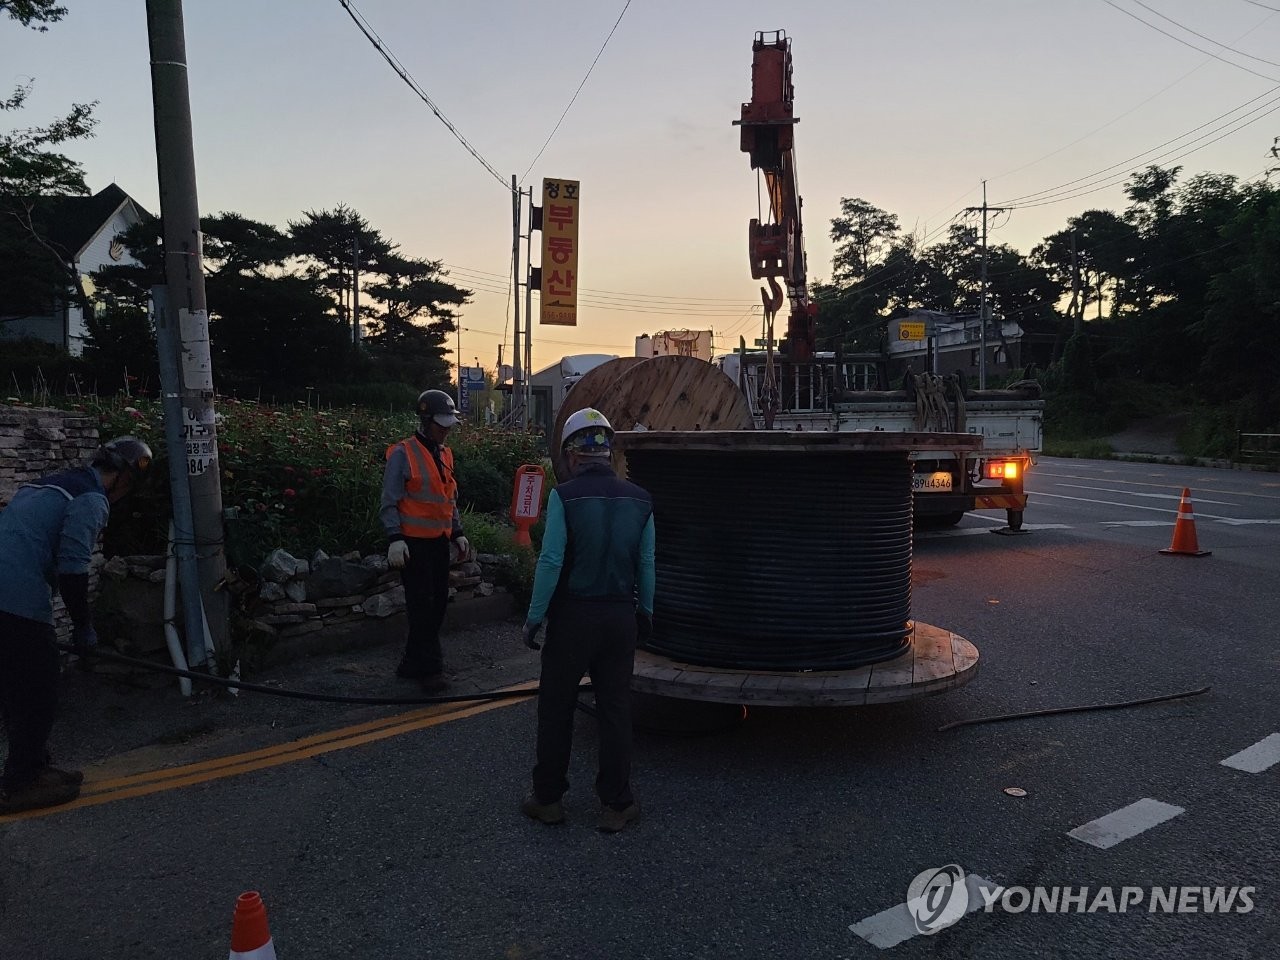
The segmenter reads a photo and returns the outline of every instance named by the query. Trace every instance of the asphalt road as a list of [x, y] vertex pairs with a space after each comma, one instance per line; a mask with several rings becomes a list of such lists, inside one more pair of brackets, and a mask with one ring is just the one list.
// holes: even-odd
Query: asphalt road
[[[699, 738], [638, 734], [634, 781], [646, 817], [617, 837], [594, 831], [592, 720], [580, 714], [567, 827], [543, 828], [518, 815], [531, 760], [534, 708], [526, 701], [451, 714], [327, 706], [276, 712], [248, 703], [174, 705], [171, 722], [195, 731], [206, 711], [219, 711], [216, 733], [114, 754], [110, 717], [147, 709], [156, 692], [134, 691], [103, 714], [93, 751], [55, 738], [55, 748], [85, 761], [104, 802], [0, 825], [0, 956], [20, 958], [215, 957], [227, 950], [234, 897], [248, 888], [262, 891], [280, 957], [724, 958], [837, 957], [1271, 958], [1280, 954], [1280, 762], [1280, 704], [1273, 687], [1280, 665], [1280, 479], [1276, 475], [1141, 464], [1044, 459], [1029, 480], [1028, 536], [991, 536], [999, 515], [969, 515], [957, 529], [921, 534], [915, 548], [914, 615], [971, 639], [983, 656], [980, 676], [966, 688], [914, 703], [865, 709], [754, 710], [735, 728]], [[1016, 908], [1022, 887], [1085, 887], [1086, 912], [977, 910], [931, 936], [918, 934], [903, 904], [915, 875], [953, 863], [970, 876], [969, 887], [1005, 888]], [[938, 730], [946, 722], [1013, 712], [1150, 697], [1210, 686], [1210, 693], [1165, 704]], [[1254, 888], [1231, 902], [1248, 913], [1150, 912], [1151, 888], [1170, 889], [1190, 907], [1218, 887]], [[1182, 487], [1191, 488], [1203, 558], [1165, 556]], [[387, 668], [394, 654], [383, 649], [326, 671], [331, 690]], [[534, 662], [513, 649], [488, 675], [494, 684], [533, 676]], [[1137, 890], [1142, 905], [1110, 913], [1099, 888]], [[198, 761], [166, 783], [138, 773]], [[90, 697], [67, 709], [100, 709]]]

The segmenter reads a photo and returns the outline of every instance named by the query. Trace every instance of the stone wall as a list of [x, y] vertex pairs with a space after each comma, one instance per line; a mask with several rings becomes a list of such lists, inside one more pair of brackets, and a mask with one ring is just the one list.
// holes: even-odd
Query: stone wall
[[[260, 581], [255, 585], [235, 578], [228, 585], [250, 630], [269, 644], [276, 640], [289, 640], [361, 622], [375, 622], [405, 611], [405, 598], [398, 571], [388, 569], [384, 555], [353, 552], [334, 558], [318, 550], [309, 560], [296, 558], [279, 548], [269, 555], [259, 570]], [[133, 654], [164, 649], [161, 608], [165, 563], [164, 556], [113, 557], [103, 568], [104, 623], [110, 626], [100, 639]], [[489, 597], [502, 590], [493, 584], [495, 568], [501, 564], [501, 557], [482, 557], [486, 564], [475, 561], [456, 563], [450, 571], [450, 601]]]
[[98, 446], [98, 431], [94, 418], [78, 413], [45, 408], [29, 408], [0, 405], [0, 507], [7, 506], [18, 486], [54, 471], [87, 463]]
[[[78, 413], [48, 408], [34, 408], [0, 405], [0, 510], [8, 504], [19, 486], [52, 472], [88, 463], [99, 443], [97, 426], [94, 418]], [[54, 601], [55, 624], [61, 640], [69, 636], [70, 621], [59, 598]], [[101, 562], [101, 555], [95, 555], [95, 562], [90, 572], [90, 593], [96, 587], [96, 571]]]

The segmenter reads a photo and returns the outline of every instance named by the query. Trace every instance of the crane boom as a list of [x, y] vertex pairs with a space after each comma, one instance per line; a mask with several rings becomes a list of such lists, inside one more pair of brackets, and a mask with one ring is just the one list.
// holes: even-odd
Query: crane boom
[[802, 225], [802, 200], [798, 194], [794, 140], [794, 95], [790, 41], [783, 31], [757, 32], [753, 46], [752, 99], [742, 104], [741, 119], [733, 122], [741, 127], [741, 151], [749, 153], [752, 167], [761, 171], [769, 195], [769, 223], [752, 218], [749, 230], [749, 250], [753, 279], [771, 278], [783, 278], [791, 310], [787, 326], [786, 351], [791, 362], [812, 361], [816, 349], [815, 308], [808, 296]]

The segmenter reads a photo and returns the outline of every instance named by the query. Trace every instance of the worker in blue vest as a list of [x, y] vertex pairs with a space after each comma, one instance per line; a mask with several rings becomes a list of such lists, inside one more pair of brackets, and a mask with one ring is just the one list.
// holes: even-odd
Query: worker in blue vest
[[72, 645], [84, 652], [97, 644], [89, 605], [88, 570], [100, 533], [108, 521], [110, 507], [140, 485], [153, 459], [149, 445], [133, 437], [120, 437], [102, 445], [89, 466], [60, 471], [19, 487], [9, 505], [0, 514], [0, 688], [0, 702], [8, 738], [8, 753], [0, 783], [0, 814], [58, 805], [77, 798], [84, 775], [78, 771], [61, 770], [51, 766], [47, 743], [56, 714], [59, 664], [51, 596], [59, 591], [72, 622]]
[[404, 653], [396, 672], [399, 678], [418, 681], [425, 693], [437, 693], [447, 688], [439, 636], [448, 603], [449, 571], [454, 555], [463, 560], [470, 558], [470, 545], [463, 533], [457, 506], [458, 489], [452, 452], [445, 444], [449, 432], [459, 421], [452, 396], [438, 389], [421, 392], [416, 405], [420, 423], [414, 435], [387, 448], [379, 516], [388, 539], [387, 561], [391, 568], [399, 570], [405, 594], [408, 631]]
[[567, 777], [579, 683], [584, 674], [591, 675], [600, 739], [596, 792], [600, 802], [599, 829], [611, 833], [620, 831], [641, 814], [630, 786], [632, 743], [630, 684], [637, 642], [650, 638], [655, 585], [655, 538], [651, 496], [642, 488], [617, 476], [610, 461], [614, 431], [603, 413], [588, 407], [567, 418], [562, 446], [572, 478], [551, 491], [532, 597], [523, 633], [528, 647], [541, 649], [536, 639], [546, 621], [547, 637], [542, 654], [533, 791], [522, 804], [522, 813], [544, 824], [560, 824], [565, 818], [561, 798], [569, 786]]

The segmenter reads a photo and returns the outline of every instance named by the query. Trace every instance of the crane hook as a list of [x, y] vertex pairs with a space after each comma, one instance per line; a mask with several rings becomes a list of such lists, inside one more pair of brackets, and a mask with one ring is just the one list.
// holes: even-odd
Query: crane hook
[[772, 295], [761, 286], [760, 290], [763, 306], [766, 313], [776, 314], [781, 307], [784, 301], [783, 292], [776, 280], [772, 275], [767, 278]]

